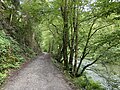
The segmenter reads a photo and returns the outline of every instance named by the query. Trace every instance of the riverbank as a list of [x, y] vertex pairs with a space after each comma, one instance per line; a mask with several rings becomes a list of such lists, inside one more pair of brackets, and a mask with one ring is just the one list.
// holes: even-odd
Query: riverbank
[[101, 83], [99, 84], [101, 85], [107, 90], [119, 90], [120, 88], [120, 68], [118, 64], [109, 64], [111, 63], [104, 64], [98, 63], [96, 64], [95, 64], [87, 69], [86, 72], [87, 77], [91, 77], [93, 81]]

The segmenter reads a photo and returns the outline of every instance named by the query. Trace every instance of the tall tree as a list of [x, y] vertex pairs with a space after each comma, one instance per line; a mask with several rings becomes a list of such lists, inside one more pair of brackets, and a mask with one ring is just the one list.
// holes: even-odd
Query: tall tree
[[68, 9], [68, 0], [62, 0], [61, 8], [61, 12], [63, 20], [63, 55], [64, 65], [65, 69], [68, 69], [68, 52], [67, 54], [68, 49], [67, 51], [68, 45], [69, 33], [68, 20], [68, 12], [69, 14]]

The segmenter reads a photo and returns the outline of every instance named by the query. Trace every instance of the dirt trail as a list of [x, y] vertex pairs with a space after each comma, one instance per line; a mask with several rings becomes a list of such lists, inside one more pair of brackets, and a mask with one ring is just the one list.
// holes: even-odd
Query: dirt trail
[[45, 53], [41, 55], [34, 60], [26, 66], [21, 70], [20, 70], [18, 74], [10, 78], [10, 79], [6, 84], [2, 90], [72, 90], [66, 81], [64, 80], [62, 75], [52, 63], [50, 57], [50, 55], [46, 53]]

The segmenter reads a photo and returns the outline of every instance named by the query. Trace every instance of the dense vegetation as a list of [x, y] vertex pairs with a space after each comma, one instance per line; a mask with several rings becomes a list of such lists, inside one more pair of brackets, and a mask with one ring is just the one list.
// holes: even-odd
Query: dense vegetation
[[[88, 87], [84, 87], [86, 84], [80, 83], [81, 79], [85, 82], [85, 78], [83, 78], [85, 70], [92, 65], [96, 63], [100, 63], [105, 65], [109, 63], [109, 64], [120, 65], [120, 22], [120, 4], [119, 0], [97, 0], [93, 1], [89, 0], [0, 0], [0, 82], [2, 83], [7, 74], [10, 69], [18, 67], [27, 58], [38, 53], [42, 51], [48, 52], [59, 62], [63, 64], [64, 69], [69, 73], [71, 77], [76, 77], [75, 82], [79, 83], [82, 88], [82, 84], [84, 84], [83, 87], [89, 90], [93, 89], [90, 82]], [[85, 65], [81, 64], [87, 59], [92, 62]], [[95, 87], [101, 87], [96, 85]]]
[[[40, 48], [40, 47], [36, 39], [40, 37], [39, 36], [37, 37], [34, 36], [35, 32], [37, 35], [37, 32], [33, 31], [32, 21], [28, 21], [31, 20], [26, 18], [30, 16], [27, 16], [27, 13], [25, 13], [24, 9], [20, 9], [25, 7], [21, 6], [20, 7], [20, 2], [13, 0], [7, 0], [3, 1], [1, 0], [0, 3], [0, 86], [4, 81], [5, 79], [8, 75], [9, 71], [10, 71], [15, 68], [19, 68], [21, 64], [30, 58], [31, 58], [41, 51]], [[24, 17], [25, 15], [26, 17]], [[23, 13], [25, 14], [22, 14]]]

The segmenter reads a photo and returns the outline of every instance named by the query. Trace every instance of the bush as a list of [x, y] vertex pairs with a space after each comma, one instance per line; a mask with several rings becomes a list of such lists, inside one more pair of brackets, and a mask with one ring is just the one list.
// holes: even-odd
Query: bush
[[25, 47], [21, 45], [15, 40], [11, 37], [7, 35], [4, 31], [5, 30], [0, 30], [0, 85], [2, 85], [2, 82], [3, 84], [5, 80], [8, 75], [8, 73], [11, 69], [15, 69], [20, 67], [20, 66], [25, 60], [26, 59], [32, 58], [32, 57], [36, 55], [36, 53], [31, 49], [27, 47]]
[[20, 65], [24, 60], [24, 59], [19, 53], [20, 51], [21, 53], [22, 49], [21, 50], [17, 42], [13, 39], [12, 38], [12, 37], [6, 35], [4, 31], [2, 29], [0, 32], [0, 86], [2, 84], [7, 76], [7, 74], [10, 68], [11, 69], [18, 68]]
[[82, 76], [78, 78], [74, 78], [73, 81], [73, 82], [77, 87], [87, 90], [106, 90], [97, 82], [95, 82], [91, 79], [86, 77], [86, 76]]

